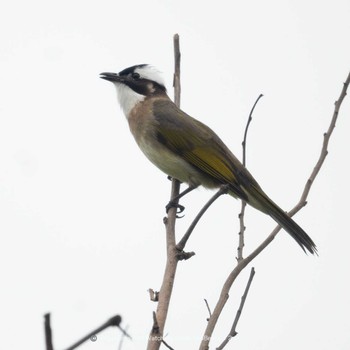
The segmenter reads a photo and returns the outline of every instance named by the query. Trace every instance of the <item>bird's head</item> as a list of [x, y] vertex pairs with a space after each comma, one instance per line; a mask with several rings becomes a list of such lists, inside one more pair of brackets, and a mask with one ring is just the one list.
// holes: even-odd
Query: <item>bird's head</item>
[[147, 97], [166, 93], [166, 90], [163, 79], [159, 71], [155, 68], [147, 64], [140, 64], [125, 69], [118, 73], [105, 72], [100, 74], [100, 77], [111, 82], [116, 86], [119, 102], [127, 118], [130, 112], [136, 104], [142, 101]]

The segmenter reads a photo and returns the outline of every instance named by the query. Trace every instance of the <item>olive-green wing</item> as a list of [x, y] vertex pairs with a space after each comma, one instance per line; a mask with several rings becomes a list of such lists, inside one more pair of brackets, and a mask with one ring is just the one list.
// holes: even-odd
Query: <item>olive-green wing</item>
[[[180, 155], [190, 164], [217, 181], [218, 184], [230, 184], [230, 190], [238, 197], [245, 200], [253, 206], [269, 215], [278, 223], [294, 238], [304, 251], [307, 250], [313, 254], [318, 252], [315, 244], [302, 228], [297, 224], [266, 195], [252, 176], [213, 131], [205, 125], [187, 115], [170, 102], [162, 101], [154, 104], [154, 112], [156, 119], [156, 135], [161, 143], [173, 152]], [[248, 200], [247, 192], [250, 195]]]
[[230, 184], [230, 190], [237, 196], [247, 201], [247, 196], [241, 188], [239, 179], [245, 170], [241, 163], [237, 160], [221, 140], [210, 128], [186, 114], [169, 101], [158, 101], [154, 103], [153, 110], [156, 120], [156, 136], [161, 143], [173, 152], [181, 156], [190, 164], [206, 175], [210, 176], [213, 180], [219, 184]]

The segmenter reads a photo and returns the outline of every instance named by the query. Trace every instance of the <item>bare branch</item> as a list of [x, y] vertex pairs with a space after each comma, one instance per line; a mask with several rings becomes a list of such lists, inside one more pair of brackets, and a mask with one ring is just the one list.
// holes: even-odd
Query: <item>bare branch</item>
[[175, 64], [174, 75], [173, 85], [174, 89], [174, 102], [179, 108], [180, 106], [181, 88], [180, 77], [180, 73], [181, 73], [180, 69], [181, 65], [181, 55], [179, 41], [179, 35], [175, 34], [173, 39], [174, 41], [174, 60]]
[[122, 335], [119, 342], [118, 349], [118, 350], [122, 350], [123, 343], [125, 338], [127, 335], [128, 325], [126, 325], [125, 328], [125, 330], [123, 330]]
[[164, 340], [163, 338], [162, 342], [168, 349], [173, 350], [174, 350], [171, 346], [164, 341]]
[[250, 274], [244, 293], [241, 298], [241, 302], [236, 314], [236, 316], [228, 336], [226, 338], [218, 348], [217, 346], [217, 350], [222, 350], [228, 343], [232, 338], [238, 334], [236, 330], [238, 322], [242, 313], [243, 308], [250, 288], [253, 279], [255, 274], [255, 270], [252, 266]]
[[204, 300], [209, 314], [209, 318], [207, 318], [207, 320], [208, 322], [211, 316], [211, 311], [207, 300], [205, 298]]
[[246, 145], [247, 137], [249, 126], [252, 120], [252, 115], [254, 111], [256, 106], [259, 101], [263, 96], [263, 94], [260, 94], [256, 100], [250, 112], [246, 126], [244, 134], [243, 143], [242, 141], [243, 154], [242, 163], [245, 167], [246, 165]]
[[246, 201], [242, 200], [241, 201], [241, 210], [238, 216], [239, 220], [240, 229], [239, 232], [239, 240], [237, 250], [237, 262], [239, 262], [243, 259], [244, 239], [244, 235], [246, 227], [245, 228], [244, 219], [245, 209], [247, 204]]
[[[241, 200], [241, 211], [239, 215], [240, 230], [239, 233], [239, 242], [237, 250], [237, 260], [238, 262], [242, 260], [243, 259], [244, 239], [245, 228], [244, 219], [245, 210], [246, 206], [246, 202], [243, 200]], [[246, 165], [246, 145], [249, 126], [252, 120], [252, 116], [255, 108], [257, 104], [261, 97], [263, 97], [263, 94], [260, 94], [256, 100], [250, 112], [247, 122], [242, 143], [242, 163], [245, 167]]]
[[[281, 229], [281, 227], [277, 226], [263, 242], [248, 256], [239, 262], [235, 268], [231, 271], [224, 284], [218, 301], [213, 312], [212, 316], [209, 321], [206, 328], [203, 339], [200, 346], [200, 350], [205, 350], [209, 349], [209, 342], [219, 317], [228, 299], [230, 289], [236, 278], [243, 269], [258, 255], [269, 245], [277, 234]], [[321, 153], [314, 169], [306, 184], [302, 195], [299, 201], [293, 209], [287, 215], [292, 216], [305, 206], [308, 195], [313, 182], [318, 174], [328, 153], [327, 149], [330, 137], [335, 127], [341, 105], [346, 95], [348, 87], [350, 83], [350, 72], [344, 84], [339, 98], [335, 104], [335, 109], [327, 132], [325, 132]]]
[[52, 335], [50, 320], [50, 313], [48, 313], [44, 315], [44, 324], [45, 336], [46, 350], [53, 350]]
[[[174, 206], [168, 209], [168, 216], [165, 220], [166, 234], [166, 238], [167, 260], [162, 285], [159, 292], [157, 310], [154, 314], [154, 322], [156, 322], [157, 328], [153, 327], [150, 334], [148, 342], [147, 350], [158, 350], [161, 344], [166, 320], [174, 283], [177, 266], [179, 260], [177, 256], [178, 252], [176, 248], [175, 233], [175, 225], [177, 208]], [[174, 100], [176, 105], [180, 106], [180, 94], [181, 90], [180, 81], [180, 59], [181, 57], [179, 43], [179, 35], [175, 34], [173, 39], [174, 43], [175, 70], [174, 77]], [[170, 199], [174, 204], [178, 204], [178, 198], [180, 191], [180, 182], [172, 178], [172, 185]]]
[[335, 107], [333, 115], [328, 129], [326, 133], [323, 134], [324, 138], [320, 156], [306, 184], [299, 203], [305, 203], [313, 182], [318, 174], [323, 164], [325, 159], [328, 154], [328, 146], [330, 138], [334, 130], [338, 116], [341, 105], [344, 99], [347, 94], [347, 89], [350, 83], [350, 72], [346, 80], [343, 84], [343, 87], [340, 95], [338, 99], [335, 103]]
[[131, 338], [124, 330], [120, 328], [121, 316], [117, 315], [113, 317], [96, 329], [89, 333], [78, 341], [66, 349], [67, 350], [73, 350], [82, 344], [86, 341], [95, 337], [99, 333], [107, 328], [111, 326], [115, 326], [119, 328], [123, 333], [125, 335], [130, 338]]

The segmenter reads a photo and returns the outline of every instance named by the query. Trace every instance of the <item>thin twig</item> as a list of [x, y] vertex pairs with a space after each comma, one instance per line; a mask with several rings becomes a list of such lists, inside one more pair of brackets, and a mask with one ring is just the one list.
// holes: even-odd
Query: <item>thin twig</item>
[[245, 228], [244, 219], [245, 209], [247, 204], [246, 201], [242, 200], [241, 201], [241, 210], [238, 216], [239, 220], [240, 229], [239, 232], [239, 240], [237, 250], [237, 262], [240, 262], [243, 258], [244, 240], [244, 235], [246, 227]]
[[48, 313], [44, 315], [44, 326], [45, 336], [46, 350], [53, 350], [52, 335], [52, 333], [50, 321], [50, 313]]
[[325, 159], [328, 154], [328, 150], [327, 150], [330, 138], [334, 130], [338, 116], [341, 105], [344, 99], [347, 94], [347, 89], [350, 83], [350, 72], [346, 80], [343, 84], [343, 87], [340, 95], [338, 99], [335, 103], [335, 107], [331, 122], [328, 129], [326, 133], [324, 133], [324, 138], [320, 156], [318, 161], [313, 170], [306, 184], [299, 203], [305, 203], [310, 190], [311, 186], [319, 172], [323, 164]]
[[256, 100], [250, 112], [246, 126], [242, 143], [243, 153], [242, 163], [245, 167], [246, 165], [246, 145], [247, 137], [249, 126], [252, 120], [252, 116], [255, 108], [258, 102], [263, 96], [263, 94], [260, 94]]
[[174, 102], [176, 106], [180, 107], [181, 95], [181, 84], [180, 80], [181, 72], [180, 67], [181, 69], [181, 54], [179, 42], [179, 35], [175, 34], [173, 39], [174, 41], [174, 60], [175, 64], [174, 71], [173, 85], [174, 91]]
[[255, 274], [255, 270], [252, 266], [250, 274], [244, 293], [241, 298], [241, 301], [238, 309], [236, 313], [236, 317], [235, 318], [229, 334], [219, 347], [217, 347], [217, 350], [222, 350], [228, 343], [232, 338], [238, 334], [236, 330], [238, 322], [242, 313], [243, 308], [250, 288], [253, 279]]
[[164, 341], [164, 340], [163, 338], [162, 342], [168, 349], [173, 350], [174, 350], [171, 346]]
[[118, 326], [119, 330], [123, 333], [122, 334], [131, 340], [132, 340], [132, 337], [127, 333], [127, 329], [123, 329], [122, 327]]
[[[281, 229], [281, 226], [277, 226], [263, 242], [249, 255], [238, 263], [236, 267], [230, 273], [225, 282], [221, 291], [220, 296], [215, 308], [206, 328], [203, 339], [200, 345], [200, 350], [205, 350], [209, 349], [209, 342], [219, 317], [227, 301], [230, 289], [236, 278], [243, 269], [258, 255], [269, 245], [277, 234]], [[287, 215], [292, 216], [302, 208], [304, 207], [311, 187], [323, 164], [324, 160], [328, 153], [327, 148], [330, 138], [335, 126], [341, 105], [347, 93], [347, 89], [350, 83], [350, 72], [344, 84], [339, 98], [336, 102], [334, 112], [328, 129], [324, 136], [324, 138], [321, 153], [313, 170], [311, 175], [307, 181], [301, 197], [299, 201], [293, 209]]]
[[183, 250], [195, 227], [201, 218], [210, 206], [222, 195], [227, 193], [228, 191], [228, 185], [224, 185], [220, 187], [220, 188], [209, 200], [203, 207], [197, 215], [191, 224], [182, 238], [179, 242], [176, 247], [179, 251]]
[[205, 298], [204, 300], [209, 314], [209, 318], [207, 318], [207, 320], [208, 322], [211, 316], [211, 311], [207, 300]]
[[[238, 262], [242, 260], [243, 259], [244, 239], [245, 228], [244, 219], [245, 210], [246, 206], [246, 202], [243, 200], [241, 200], [241, 210], [239, 216], [240, 229], [239, 234], [239, 242], [237, 250], [237, 260]], [[261, 97], [263, 97], [263, 94], [260, 94], [256, 100], [250, 112], [245, 129], [244, 133], [244, 137], [242, 143], [242, 162], [243, 166], [246, 166], [246, 147], [248, 131], [252, 118], [253, 113], [256, 106]]]
[[121, 350], [123, 345], [123, 342], [124, 340], [127, 335], [128, 325], [127, 326], [126, 324], [125, 329], [122, 333], [122, 335], [119, 342], [118, 349], [119, 350]]

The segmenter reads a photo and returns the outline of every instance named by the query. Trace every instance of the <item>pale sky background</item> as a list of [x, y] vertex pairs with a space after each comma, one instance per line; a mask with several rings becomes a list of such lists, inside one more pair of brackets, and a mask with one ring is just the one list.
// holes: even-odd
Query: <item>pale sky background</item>
[[[55, 349], [64, 349], [114, 314], [120, 314], [134, 340], [124, 342], [123, 350], [144, 349], [156, 304], [149, 302], [148, 288], [159, 290], [165, 263], [164, 207], [169, 197], [170, 182], [140, 152], [131, 136], [125, 119], [117, 104], [113, 85], [99, 78], [99, 72], [118, 71], [135, 64], [151, 63], [162, 71], [172, 96], [173, 34], [180, 33], [182, 56], [182, 109], [214, 129], [237, 156], [241, 158], [241, 143], [246, 120], [252, 105], [260, 93], [265, 94], [255, 112], [248, 139], [247, 165], [266, 192], [287, 211], [296, 203], [319, 155], [323, 136], [329, 125], [334, 106], [350, 68], [350, 5], [349, 1], [161, 1], [34, 1], [2, 1], [0, 13], [0, 223], [1, 240], [0, 269], [1, 282], [0, 313], [1, 349], [44, 349], [43, 314], [51, 311]], [[349, 156], [350, 100], [348, 96], [344, 101], [324, 166], [312, 189], [307, 206], [295, 219], [317, 243], [320, 257], [306, 256], [288, 234], [281, 232], [267, 250], [253, 262], [256, 274], [238, 329], [239, 334], [227, 348], [245, 350], [350, 349], [349, 218]], [[206, 325], [207, 312], [203, 299], [213, 308], [224, 280], [235, 264], [240, 203], [227, 196], [216, 201], [194, 233], [186, 249], [197, 253], [190, 261], [180, 263], [166, 330], [166, 341], [176, 349], [197, 349]], [[234, 287], [211, 344], [214, 349], [229, 331], [249, 274], [247, 268]], [[267, 236], [275, 225], [271, 219], [250, 208], [246, 215], [246, 253], [250, 251]], [[178, 222], [178, 236], [182, 234], [212, 192], [199, 189], [185, 198], [186, 216]], [[95, 343], [89, 342], [80, 349], [115, 349], [120, 334], [115, 329], [102, 332]]]

